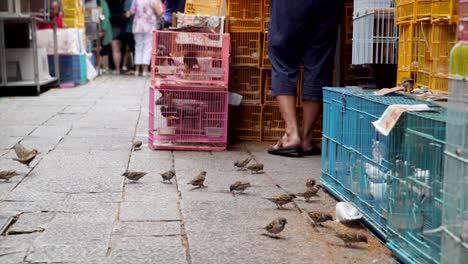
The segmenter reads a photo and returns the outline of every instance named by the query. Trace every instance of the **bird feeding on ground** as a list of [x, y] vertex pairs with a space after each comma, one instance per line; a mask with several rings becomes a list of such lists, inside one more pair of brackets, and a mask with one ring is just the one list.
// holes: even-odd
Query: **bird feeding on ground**
[[277, 238], [277, 234], [278, 234], [283, 231], [286, 225], [287, 223], [288, 225], [287, 219], [283, 217], [278, 217], [278, 218], [274, 220], [266, 226], [264, 228], [267, 232], [276, 236]]
[[368, 243], [367, 236], [363, 234], [359, 233], [351, 232], [336, 232], [335, 235], [336, 236], [341, 239], [342, 239], [345, 244], [345, 246], [350, 246], [353, 244], [351, 243], [363, 242]]
[[133, 182], [136, 182], [148, 173], [144, 172], [134, 171], [127, 171], [123, 173], [122, 176], [126, 176], [125, 177]]
[[315, 186], [316, 182], [316, 180], [312, 178], [309, 178], [306, 182], [305, 186], [307, 187], [305, 188], [311, 188]]
[[294, 198], [297, 198], [296, 195], [292, 194], [280, 194], [280, 195], [270, 198], [264, 198], [276, 204], [278, 209], [282, 209], [285, 204], [292, 202]]
[[204, 183], [206, 176], [207, 172], [206, 171], [202, 171], [189, 182], [187, 184], [198, 187], [198, 188], [205, 187]]
[[296, 195], [300, 197], [304, 197], [307, 202], [310, 201], [310, 198], [315, 196], [319, 196], [317, 195], [318, 191], [323, 187], [321, 185], [317, 185], [310, 188], [309, 188], [304, 192], [296, 193]]
[[16, 171], [12, 170], [4, 170], [0, 171], [0, 179], [5, 180], [3, 181], [8, 181], [13, 177], [19, 175]]
[[322, 226], [322, 223], [328, 221], [333, 221], [333, 217], [329, 214], [318, 212], [308, 212], [309, 217], [313, 220], [314, 224], [314, 225], [318, 225]]
[[254, 164], [247, 166], [247, 169], [251, 171], [251, 174], [256, 173], [257, 173], [263, 170], [264, 166], [262, 163], [257, 163], [255, 164]]
[[172, 184], [171, 179], [176, 176], [176, 174], [174, 170], [170, 170], [160, 174], [163, 180], [163, 182], [167, 181]]
[[30, 150], [26, 148], [19, 143], [16, 143], [14, 147], [15, 153], [16, 151], [17, 158], [13, 158], [13, 160], [15, 160], [29, 167], [29, 164], [32, 162], [39, 152], [35, 149]]
[[236, 181], [236, 182], [230, 185], [230, 192], [233, 193], [234, 196], [235, 192], [236, 191], [240, 193], [243, 193], [247, 188], [251, 187], [251, 186], [250, 182], [244, 181]]
[[240, 170], [245, 169], [245, 168], [251, 160], [251, 159], [252, 158], [248, 157], [243, 160], [241, 160], [234, 162], [234, 166], [238, 168], [238, 170]]
[[132, 146], [132, 148], [134, 151], [141, 150], [142, 142], [143, 141], [137, 140], [139, 141], [135, 141]]

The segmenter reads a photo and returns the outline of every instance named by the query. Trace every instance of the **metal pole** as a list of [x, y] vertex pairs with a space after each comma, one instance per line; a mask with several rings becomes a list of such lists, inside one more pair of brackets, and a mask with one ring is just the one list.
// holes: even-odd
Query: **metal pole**
[[5, 40], [4, 29], [4, 21], [0, 19], [0, 67], [1, 65], [0, 70], [1, 68], [0, 74], [2, 82], [1, 81], [2, 86], [6, 86], [7, 82], [7, 72], [6, 67], [7, 69], [6, 60]]
[[41, 90], [39, 77], [38, 60], [37, 42], [36, 37], [36, 22], [35, 18], [31, 17], [29, 21], [31, 36], [33, 58], [34, 72], [34, 83], [36, 87], [36, 95], [40, 95]]

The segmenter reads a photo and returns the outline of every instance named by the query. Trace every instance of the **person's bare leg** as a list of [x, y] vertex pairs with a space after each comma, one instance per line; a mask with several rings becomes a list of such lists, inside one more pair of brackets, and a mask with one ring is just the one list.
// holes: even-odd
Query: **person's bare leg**
[[302, 140], [302, 147], [304, 151], [308, 151], [314, 147], [315, 142], [313, 142], [313, 129], [316, 122], [321, 112], [323, 103], [320, 101], [303, 101], [303, 121], [302, 136], [301, 134]]
[[288, 96], [282, 95], [284, 96], [277, 96], [276, 98], [283, 118], [285, 122], [285, 135], [282, 137], [281, 142], [282, 146], [277, 145], [274, 147], [283, 147], [297, 146], [301, 144], [301, 140], [297, 121], [296, 108], [296, 96]]
[[148, 67], [149, 69], [148, 65], [144, 64], [142, 66], [142, 71], [144, 75], [143, 76], [149, 75], [148, 74]]
[[120, 73], [121, 67], [121, 63], [122, 59], [121, 55], [121, 44], [120, 40], [112, 40], [112, 53], [115, 67], [115, 71], [118, 73]]

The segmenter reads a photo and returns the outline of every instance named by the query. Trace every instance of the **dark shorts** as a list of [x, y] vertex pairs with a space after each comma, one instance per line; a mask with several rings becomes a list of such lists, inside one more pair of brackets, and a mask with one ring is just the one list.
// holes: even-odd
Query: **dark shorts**
[[297, 96], [297, 78], [301, 63], [304, 62], [303, 101], [315, 101], [322, 100], [322, 87], [332, 85], [333, 77], [334, 58], [341, 14], [344, 4], [344, 0], [296, 0], [292, 1], [272, 0], [268, 35], [268, 53], [272, 66], [272, 92], [274, 96], [284, 95]]

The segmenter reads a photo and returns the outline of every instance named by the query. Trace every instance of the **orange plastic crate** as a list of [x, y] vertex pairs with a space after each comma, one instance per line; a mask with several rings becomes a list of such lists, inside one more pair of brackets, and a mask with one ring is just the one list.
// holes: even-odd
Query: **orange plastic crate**
[[398, 24], [411, 22], [414, 20], [415, 16], [415, 5], [416, 1], [414, 0], [396, 0], [396, 5], [395, 12], [396, 20], [395, 18], [396, 24]]
[[432, 0], [416, 0], [416, 16], [417, 20], [425, 19], [428, 18], [430, 19], [431, 18], [431, 14]]
[[228, 3], [229, 27], [231, 32], [236, 31], [261, 31], [263, 28], [262, 21], [263, 5], [260, 1], [238, 0], [229, 0]]
[[267, 33], [269, 24], [270, 16], [270, 0], [265, 0], [264, 6], [263, 9], [263, 22], [264, 27], [263, 29], [265, 33], [266, 31]]
[[211, 15], [212, 16], [221, 16], [222, 0], [187, 0], [185, 5], [185, 9], [184, 13], [189, 14]]
[[262, 137], [262, 113], [263, 105], [245, 105], [243, 104], [236, 108], [238, 112], [234, 125], [235, 129], [235, 138], [243, 140], [256, 141], [261, 141]]
[[257, 32], [230, 32], [231, 38], [231, 47], [232, 51], [231, 58], [231, 66], [248, 66], [259, 67], [260, 65], [261, 47], [260, 42], [261, 34], [263, 33]]
[[417, 58], [417, 39], [414, 38], [414, 29], [412, 23], [405, 24], [399, 24], [399, 33], [398, 58], [398, 71], [406, 71], [408, 72], [412, 70], [416, 70]]
[[231, 67], [230, 71], [229, 86], [229, 90], [237, 93], [243, 96], [242, 101], [244, 103], [255, 103], [260, 104], [262, 99], [261, 71], [259, 68], [249, 67]]
[[[269, 69], [264, 69], [262, 75], [262, 84], [264, 96], [264, 104], [267, 105], [277, 105], [277, 103], [276, 99], [272, 94], [271, 87], [271, 70]], [[297, 86], [297, 106], [303, 105], [302, 104], [302, 89], [303, 75], [303, 71], [301, 70], [298, 75]]]
[[265, 68], [271, 68], [271, 65], [268, 54], [268, 35], [269, 34], [265, 33], [263, 35], [263, 39], [262, 56], [262, 67]]

